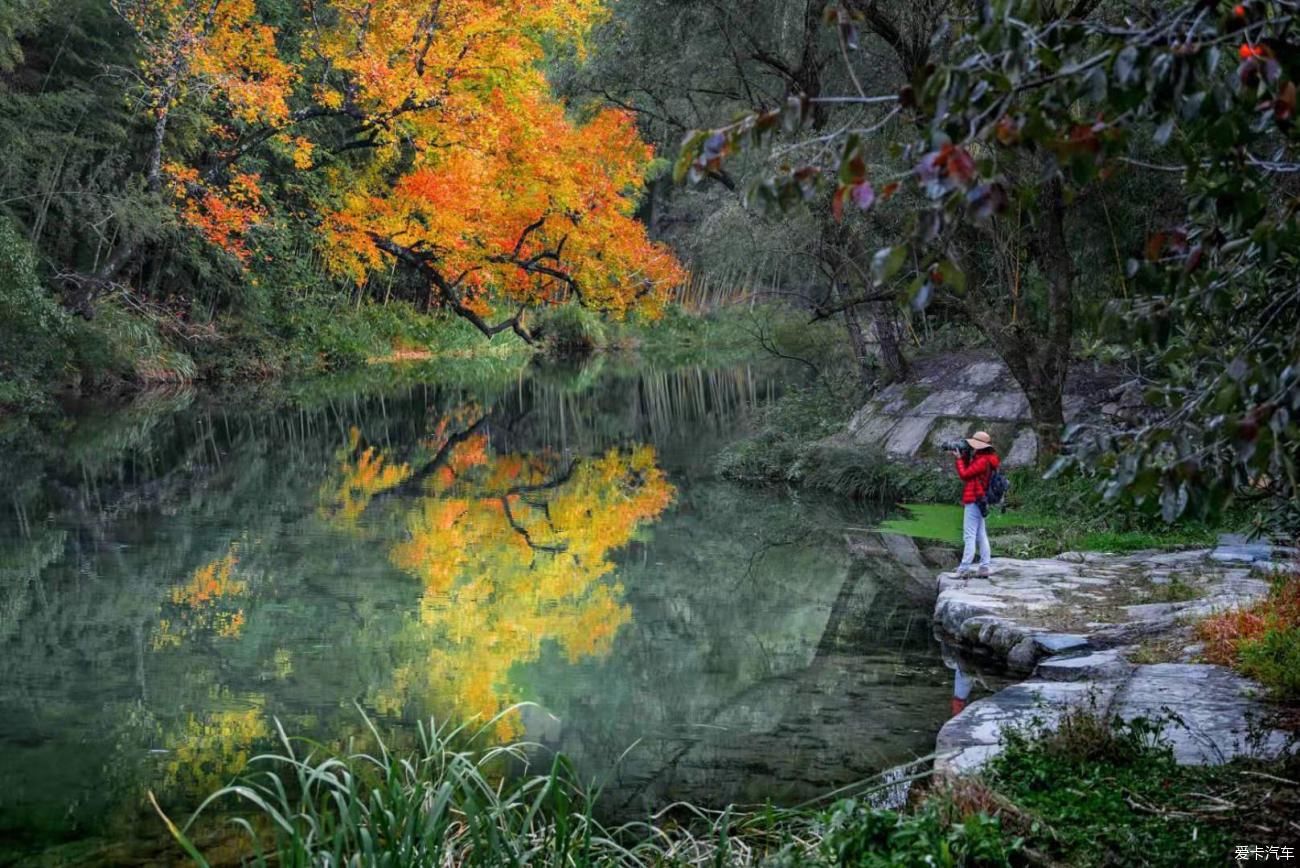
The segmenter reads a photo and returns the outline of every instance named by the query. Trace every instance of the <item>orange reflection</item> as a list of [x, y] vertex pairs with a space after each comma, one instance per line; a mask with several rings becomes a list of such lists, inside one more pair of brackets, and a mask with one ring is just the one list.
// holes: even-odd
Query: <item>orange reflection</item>
[[[419, 482], [411, 497], [399, 501], [404, 538], [388, 547], [391, 563], [421, 580], [423, 591], [419, 614], [406, 625], [399, 643], [413, 649], [411, 661], [397, 667], [391, 682], [370, 697], [380, 711], [395, 713], [412, 701], [433, 703], [443, 718], [487, 720], [519, 700], [508, 679], [511, 667], [538, 659], [546, 642], [555, 642], [572, 661], [606, 653], [617, 631], [631, 617], [620, 585], [607, 579], [614, 569], [611, 553], [631, 541], [639, 528], [663, 513], [675, 491], [656, 464], [653, 448], [642, 446], [569, 462], [549, 453], [493, 455], [487, 432], [470, 427], [446, 437], [444, 422], [429, 443], [435, 454], [418, 472], [405, 464], [389, 464], [353, 439], [344, 458], [344, 479], [356, 478], [358, 462], [389, 468], [389, 489], [408, 479]], [[328, 487], [336, 496], [324, 511], [336, 521], [354, 527], [360, 515], [349, 498], [358, 488]], [[520, 735], [519, 717], [511, 713], [493, 725], [502, 740]], [[368, 494], [371, 499], [383, 489], [376, 485]]]

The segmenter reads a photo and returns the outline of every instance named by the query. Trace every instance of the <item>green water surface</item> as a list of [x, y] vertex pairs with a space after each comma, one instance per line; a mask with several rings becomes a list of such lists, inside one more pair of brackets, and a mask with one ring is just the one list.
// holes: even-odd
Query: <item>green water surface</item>
[[854, 552], [843, 530], [873, 522], [857, 508], [735, 487], [712, 475], [713, 458], [795, 374], [741, 366], [728, 369], [526, 372], [504, 383], [468, 385], [404, 376], [402, 385], [323, 387], [297, 397], [206, 397], [188, 392], [148, 394], [124, 405], [83, 409], [53, 426], [0, 428], [5, 457], [0, 506], [0, 864], [179, 864], [146, 800], [149, 791], [177, 818], [274, 742], [275, 723], [338, 747], [364, 733], [358, 704], [387, 732], [411, 732], [417, 721], [497, 712], [526, 701], [494, 726], [491, 739], [523, 738], [570, 755], [583, 776], [605, 782], [606, 810], [627, 817], [679, 799], [719, 806], [734, 801], [800, 801], [928, 752], [949, 708], [950, 676], [929, 633], [928, 607], [905, 594], [909, 566], [886, 554]]

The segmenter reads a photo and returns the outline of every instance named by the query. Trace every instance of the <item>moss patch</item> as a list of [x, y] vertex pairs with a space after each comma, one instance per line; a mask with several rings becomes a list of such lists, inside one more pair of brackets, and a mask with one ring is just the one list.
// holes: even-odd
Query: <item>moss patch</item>
[[[961, 543], [964, 507], [953, 504], [902, 504], [906, 514], [882, 523], [880, 530], [919, 538], [940, 540], [951, 543]], [[986, 523], [995, 542], [999, 531], [1007, 531], [1055, 527], [1059, 522], [1046, 517], [1025, 512], [991, 510]]]

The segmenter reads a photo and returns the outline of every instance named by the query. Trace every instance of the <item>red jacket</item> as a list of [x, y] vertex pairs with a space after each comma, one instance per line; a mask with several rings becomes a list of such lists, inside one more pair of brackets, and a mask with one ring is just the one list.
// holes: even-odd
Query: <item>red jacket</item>
[[961, 480], [965, 483], [962, 498], [963, 505], [972, 504], [984, 497], [991, 474], [1001, 465], [997, 454], [991, 450], [984, 450], [975, 454], [972, 461], [968, 464], [959, 455], [956, 459], [956, 470]]

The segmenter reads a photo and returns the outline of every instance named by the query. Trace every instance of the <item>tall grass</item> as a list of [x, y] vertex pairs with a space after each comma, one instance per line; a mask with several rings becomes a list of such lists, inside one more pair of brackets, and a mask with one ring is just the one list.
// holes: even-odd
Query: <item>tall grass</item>
[[[421, 725], [415, 748], [404, 751], [390, 749], [376, 727], [366, 719], [374, 749], [337, 755], [320, 743], [287, 736], [277, 722], [279, 750], [253, 758], [244, 778], [210, 795], [184, 826], [176, 826], [153, 801], [172, 835], [198, 866], [211, 865], [190, 835], [196, 822], [214, 809], [252, 808], [252, 816], [229, 819], [248, 838], [249, 864], [288, 866], [529, 866], [755, 865], [777, 860], [785, 864], [818, 865], [834, 863], [823, 842], [828, 829], [842, 824], [845, 810], [878, 826], [910, 822], [892, 811], [871, 807], [870, 801], [840, 800], [829, 811], [810, 805], [792, 809], [777, 808], [708, 810], [680, 803], [667, 806], [646, 820], [608, 827], [595, 816], [600, 789], [582, 783], [567, 760], [557, 755], [543, 773], [508, 773], [527, 768], [532, 744], [480, 747], [498, 717], [479, 728]], [[894, 791], [929, 771], [910, 777], [895, 774], [836, 791], [826, 799]]]

